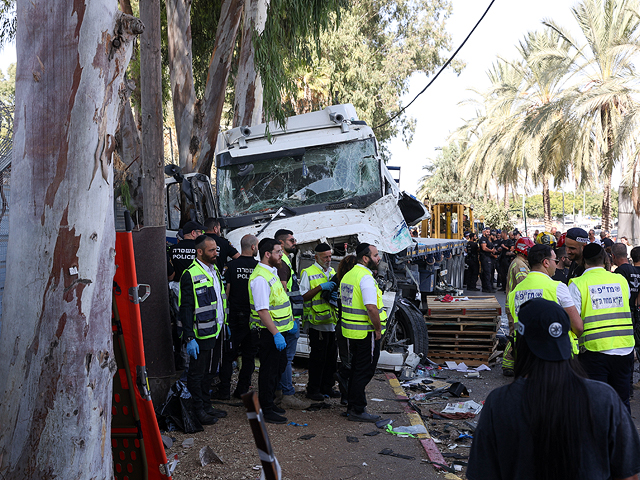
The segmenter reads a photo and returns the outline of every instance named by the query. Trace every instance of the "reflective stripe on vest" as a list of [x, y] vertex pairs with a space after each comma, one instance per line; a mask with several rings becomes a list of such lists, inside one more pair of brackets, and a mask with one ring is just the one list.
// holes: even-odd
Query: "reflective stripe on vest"
[[[192, 280], [194, 299], [194, 316], [193, 329], [195, 337], [199, 339], [205, 339], [217, 337], [221, 329], [221, 324], [218, 323], [218, 307], [219, 303], [213, 283], [217, 281], [220, 288], [223, 309], [226, 313], [227, 305], [222, 283], [216, 265], [214, 268], [217, 274], [215, 279], [210, 276], [203, 268], [197, 260], [195, 260], [185, 272], [188, 272]], [[178, 301], [181, 302], [181, 294]]]
[[251, 289], [251, 282], [259, 276], [265, 279], [270, 288], [269, 303], [268, 309], [272, 320], [279, 331], [282, 332], [290, 330], [293, 326], [293, 319], [291, 303], [283, 286], [279, 279], [268, 269], [259, 263], [255, 268], [250, 277], [248, 287], [251, 312], [250, 316], [251, 320], [251, 326], [258, 326], [261, 328], [267, 328], [263, 324], [255, 308], [253, 293]]
[[[343, 277], [340, 286], [340, 292], [342, 304], [342, 333], [344, 337], [354, 339], [360, 339], [365, 338], [368, 333], [374, 329], [362, 298], [362, 294], [360, 286], [360, 282], [365, 276], [369, 276], [373, 277], [370, 271], [364, 266], [357, 264]], [[377, 293], [377, 307], [380, 314], [380, 319], [382, 326], [382, 334], [386, 329], [386, 321], [387, 317], [382, 300], [382, 293], [374, 279], [374, 283]]]
[[300, 293], [298, 278], [293, 268], [290, 260], [285, 251], [281, 260], [289, 267], [290, 275], [287, 284], [287, 294], [291, 299], [292, 315], [299, 320], [303, 315], [303, 299]]
[[629, 302], [629, 287], [624, 277], [607, 271], [602, 268], [595, 268], [587, 271], [580, 276], [570, 280], [570, 284], [574, 283], [581, 293], [581, 316], [584, 322], [584, 331], [579, 340], [580, 345], [590, 351], [601, 352], [615, 349], [633, 347], [635, 344]]
[[[552, 280], [549, 276], [543, 273], [535, 271], [530, 271], [524, 280], [517, 284], [512, 292], [509, 293], [507, 304], [514, 322], [518, 323], [518, 317], [520, 306], [527, 301], [534, 298], [543, 298], [558, 303], [557, 294], [558, 285], [562, 282]], [[577, 337], [570, 331], [568, 334], [571, 341], [572, 351], [574, 355], [579, 353]], [[514, 337], [518, 335], [514, 331]]]
[[[304, 319], [314, 325], [327, 324], [337, 324], [337, 318], [333, 309], [329, 303], [322, 298], [322, 290], [320, 290], [312, 299], [304, 303]], [[302, 271], [307, 273], [310, 283], [310, 290], [312, 290], [328, 280], [324, 273], [316, 263]], [[333, 277], [335, 273], [334, 269], [330, 267], [329, 278]]]

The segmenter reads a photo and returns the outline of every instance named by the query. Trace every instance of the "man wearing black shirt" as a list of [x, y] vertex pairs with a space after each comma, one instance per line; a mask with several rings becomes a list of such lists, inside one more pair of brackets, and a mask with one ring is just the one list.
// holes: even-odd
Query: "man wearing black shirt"
[[568, 277], [569, 269], [571, 262], [567, 255], [566, 247], [562, 246], [555, 250], [556, 254], [556, 258], [558, 259], [557, 265], [556, 272], [552, 278], [553, 280], [561, 282], [568, 285]]
[[466, 247], [467, 255], [465, 260], [468, 266], [468, 277], [467, 290], [474, 291], [478, 291], [477, 285], [479, 270], [478, 248], [477, 237], [475, 233], [471, 232]]
[[630, 297], [629, 302], [634, 328], [634, 334], [636, 342], [636, 348], [640, 348], [640, 310], [637, 304], [638, 300], [638, 295], [640, 284], [640, 267], [632, 265], [628, 262], [626, 245], [622, 243], [616, 243], [611, 247], [612, 263], [617, 267], [614, 273], [624, 276], [629, 285], [630, 291]]
[[215, 218], [207, 218], [204, 224], [205, 230], [205, 234], [209, 236], [215, 240], [218, 247], [218, 256], [216, 261], [216, 265], [221, 273], [223, 272], [228, 258], [237, 259], [240, 255], [240, 254], [227, 239], [220, 236], [221, 226], [220, 220]]
[[508, 269], [511, 262], [515, 256], [515, 252], [514, 250], [515, 246], [513, 241], [509, 239], [508, 232], [504, 229], [501, 233], [501, 237], [499, 247], [498, 270], [498, 277], [501, 291], [506, 291], [506, 281]]
[[567, 231], [565, 240], [565, 244], [567, 255], [572, 262], [568, 274], [568, 280], [581, 276], [585, 270], [583, 258], [583, 248], [589, 241], [589, 234], [584, 229], [575, 227]]
[[204, 227], [200, 224], [193, 221], [188, 221], [183, 227], [183, 231], [184, 239], [177, 244], [172, 246], [170, 250], [169, 257], [174, 269], [175, 273], [173, 280], [179, 282], [182, 274], [193, 262], [196, 257], [195, 239], [204, 232]]
[[493, 268], [493, 261], [496, 251], [490, 236], [490, 229], [486, 226], [483, 231], [483, 235], [480, 239], [479, 244], [480, 261], [482, 272], [481, 271], [482, 289], [483, 292], [494, 293], [495, 291], [492, 284]]
[[258, 252], [258, 239], [253, 235], [245, 235], [241, 240], [242, 255], [228, 263], [224, 276], [229, 309], [228, 322], [231, 333], [230, 342], [224, 352], [219, 375], [220, 380], [215, 398], [226, 400], [230, 398], [230, 385], [233, 368], [233, 362], [240, 354], [242, 358], [242, 366], [239, 374], [237, 386], [233, 394], [234, 397], [239, 398], [250, 389], [251, 379], [255, 366], [254, 360], [257, 352], [258, 340], [258, 332], [250, 330], [250, 304], [248, 290], [249, 279], [258, 261], [255, 256]]

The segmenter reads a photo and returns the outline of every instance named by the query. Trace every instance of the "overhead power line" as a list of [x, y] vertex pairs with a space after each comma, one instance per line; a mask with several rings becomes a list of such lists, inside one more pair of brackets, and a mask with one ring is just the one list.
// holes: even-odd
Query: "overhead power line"
[[394, 115], [386, 121], [373, 128], [377, 129], [391, 122], [406, 110], [410, 106], [415, 102], [415, 100], [427, 90], [439, 76], [449, 65], [469, 39], [488, 13], [490, 9], [496, 0], [492, 0], [483, 14], [464, 40], [453, 54], [426, 86], [404, 107]]

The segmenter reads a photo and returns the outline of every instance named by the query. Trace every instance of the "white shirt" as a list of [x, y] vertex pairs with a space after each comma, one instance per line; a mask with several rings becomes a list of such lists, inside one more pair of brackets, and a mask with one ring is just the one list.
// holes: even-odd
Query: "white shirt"
[[196, 259], [201, 266], [213, 279], [213, 286], [218, 302], [218, 308], [216, 309], [217, 315], [217, 323], [220, 325], [224, 323], [224, 312], [223, 301], [221, 291], [220, 278], [216, 270], [214, 265], [208, 266], [198, 259]]
[[[250, 287], [252, 292], [254, 303], [254, 307], [256, 311], [267, 309], [269, 308], [269, 299], [271, 290], [266, 279], [260, 276], [258, 276], [250, 282]], [[277, 279], [278, 282], [279, 280], [277, 268], [268, 265], [261, 262], [258, 264], [271, 272], [272, 272]]]
[[[575, 305], [580, 314], [581, 310], [582, 300], [581, 293], [575, 283], [571, 283], [569, 286], [569, 290], [572, 297]], [[634, 347], [627, 347], [609, 350], [598, 352], [609, 355], [617, 355], [621, 356], [630, 354], [633, 350]], [[584, 273], [597, 268], [604, 268], [602, 267], [593, 267], [586, 269]], [[630, 290], [629, 295], [630, 297]]]
[[[308, 292], [311, 290], [310, 281], [308, 274], [306, 270], [304, 270], [301, 277], [299, 286], [300, 290], [300, 294], [304, 296]], [[335, 324], [326, 324], [314, 325], [309, 322], [305, 322], [304, 329], [305, 333], [307, 331], [307, 327], [312, 328], [318, 331], [335, 331]], [[328, 270], [324, 270], [321, 265], [314, 261], [314, 265], [319, 268], [325, 277], [327, 282], [331, 277], [331, 265]]]
[[371, 275], [367, 275], [363, 277], [360, 281], [360, 286], [362, 295], [363, 303], [366, 305], [377, 305], [377, 286], [373, 277], [371, 270], [364, 266], [360, 264], [358, 266], [366, 269]]

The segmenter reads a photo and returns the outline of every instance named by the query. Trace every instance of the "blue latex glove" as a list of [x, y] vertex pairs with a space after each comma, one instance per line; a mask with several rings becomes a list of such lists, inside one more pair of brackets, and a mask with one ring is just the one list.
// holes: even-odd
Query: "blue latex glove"
[[194, 358], [195, 359], [197, 359], [197, 355], [199, 354], [199, 346], [195, 339], [192, 339], [192, 340], [188, 342], [186, 347], [188, 355]]
[[328, 281], [321, 284], [320, 285], [322, 290], [325, 291], [331, 290], [335, 288], [336, 284], [336, 283], [332, 281]]
[[284, 350], [286, 347], [286, 342], [283, 336], [279, 331], [275, 336], [274, 334], [274, 340], [277, 350], [280, 351]]
[[337, 301], [338, 299], [338, 293], [337, 291], [333, 291], [331, 294], [331, 298], [333, 301]]
[[292, 329], [290, 331], [291, 334], [295, 335], [298, 333], [299, 329], [298, 322], [294, 320]]

